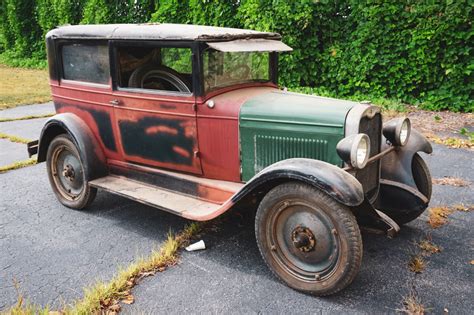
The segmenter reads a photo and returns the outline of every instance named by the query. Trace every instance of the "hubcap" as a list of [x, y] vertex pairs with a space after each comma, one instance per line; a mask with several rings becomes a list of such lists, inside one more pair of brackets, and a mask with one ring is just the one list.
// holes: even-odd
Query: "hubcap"
[[298, 226], [293, 230], [292, 234], [292, 238], [294, 246], [298, 249], [303, 252], [308, 252], [314, 249], [316, 242], [314, 235], [311, 230], [305, 227]]
[[321, 209], [313, 205], [308, 204], [303, 201], [294, 200], [283, 202], [273, 213], [268, 223], [268, 227], [270, 232], [268, 235], [272, 250], [272, 254], [276, 260], [282, 267], [295, 276], [303, 280], [308, 281], [320, 280], [331, 275], [335, 268], [339, 259], [340, 242], [334, 225], [330, 217]]

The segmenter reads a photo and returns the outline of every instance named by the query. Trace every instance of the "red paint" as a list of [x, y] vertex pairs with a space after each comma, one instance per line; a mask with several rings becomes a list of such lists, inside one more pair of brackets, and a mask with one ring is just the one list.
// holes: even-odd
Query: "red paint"
[[113, 107], [108, 103], [111, 96], [111, 88], [107, 86], [101, 87], [77, 83], [61, 82], [60, 86], [54, 81], [50, 81], [53, 101], [57, 104], [64, 105], [57, 110], [58, 113], [73, 113], [83, 120], [89, 127], [98, 141], [104, 154], [107, 159], [121, 159], [119, 152], [107, 149], [99, 134], [99, 127], [92, 116], [86, 109], [91, 109], [105, 113], [111, 117], [112, 129], [115, 139], [117, 139], [118, 132], [115, 127], [114, 120], [115, 120]]
[[[238, 117], [242, 104], [251, 97], [268, 92], [276, 88], [273, 83], [236, 85], [210, 92], [204, 97], [200, 97], [153, 93], [139, 93], [122, 90], [118, 91], [113, 91], [110, 86], [102, 86], [64, 81], [59, 83], [51, 81], [53, 101], [68, 105], [61, 108], [58, 112], [69, 112], [78, 115], [91, 129], [96, 136], [106, 157], [110, 162], [117, 161], [126, 161], [146, 166], [196, 174], [208, 178], [237, 182], [241, 181], [240, 170], [239, 125]], [[135, 122], [146, 117], [153, 117], [177, 122], [187, 138], [195, 139], [192, 152], [200, 152], [191, 156], [189, 151], [177, 145], [172, 148], [174, 152], [184, 157], [193, 158], [192, 165], [186, 165], [147, 159], [139, 156], [128, 155], [124, 152], [123, 143], [119, 128], [119, 121]], [[108, 150], [99, 135], [99, 129], [90, 113], [85, 109], [92, 109], [105, 112], [112, 118], [112, 129], [116, 145], [116, 151]], [[166, 125], [157, 125], [146, 128], [145, 134], [150, 135], [161, 133], [176, 137], [178, 130]], [[206, 105], [206, 101], [211, 99], [215, 102], [215, 107], [211, 109]], [[111, 104], [115, 100], [119, 101], [118, 105]]]
[[[240, 109], [243, 103], [250, 98], [260, 94], [268, 92], [276, 88], [267, 86], [255, 87], [256, 86], [247, 88], [222, 90], [218, 96], [215, 92], [213, 97], [198, 100], [197, 122], [199, 137], [199, 146], [201, 154], [201, 161], [204, 175], [208, 178], [218, 179], [237, 182], [241, 182], [240, 171], [239, 123], [238, 120]], [[212, 99], [215, 103], [215, 107], [211, 109], [205, 104], [208, 99]]]

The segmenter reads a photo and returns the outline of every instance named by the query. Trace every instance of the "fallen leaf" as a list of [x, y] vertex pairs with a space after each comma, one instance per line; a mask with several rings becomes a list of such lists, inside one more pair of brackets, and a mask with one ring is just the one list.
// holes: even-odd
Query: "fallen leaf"
[[121, 302], [127, 304], [132, 304], [134, 303], [134, 299], [133, 295], [130, 295], [126, 296], [123, 300], [122, 298]]
[[458, 187], [466, 187], [470, 185], [470, 182], [464, 179], [457, 177], [453, 177], [445, 176], [447, 177], [439, 178], [434, 178], [432, 179], [432, 183], [436, 185], [448, 185]]
[[114, 312], [119, 312], [121, 310], [121, 306], [119, 304], [115, 304], [111, 306], [108, 309], [109, 311]]

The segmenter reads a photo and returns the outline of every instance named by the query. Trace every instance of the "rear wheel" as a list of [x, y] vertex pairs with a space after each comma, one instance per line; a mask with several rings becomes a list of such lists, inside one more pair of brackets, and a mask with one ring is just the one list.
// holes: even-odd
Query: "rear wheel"
[[81, 161], [79, 153], [74, 143], [68, 135], [62, 134], [53, 139], [48, 149], [47, 156], [47, 168], [49, 180], [52, 188], [56, 196], [61, 203], [69, 208], [78, 209], [82, 209], [88, 206], [94, 199], [96, 195], [97, 189], [89, 186], [88, 182], [85, 177], [83, 162]]
[[256, 237], [259, 249], [265, 261], [269, 267], [281, 280], [294, 289], [321, 296], [336, 293], [350, 284], [355, 277], [360, 267], [362, 256], [362, 242], [360, 233], [356, 220], [350, 210], [337, 202], [324, 193], [303, 183], [292, 182], [278, 186], [270, 191], [261, 202], [257, 211], [256, 220]]

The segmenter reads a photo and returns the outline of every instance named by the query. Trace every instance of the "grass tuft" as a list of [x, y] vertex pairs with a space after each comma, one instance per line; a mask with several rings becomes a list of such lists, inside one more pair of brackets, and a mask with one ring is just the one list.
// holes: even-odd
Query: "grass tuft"
[[[62, 310], [53, 312], [59, 314], [117, 314], [121, 309], [120, 303], [131, 304], [135, 301], [131, 291], [136, 284], [143, 278], [154, 275], [155, 273], [164, 271], [168, 267], [176, 264], [178, 260], [178, 250], [190, 242], [190, 240], [201, 231], [202, 227], [199, 223], [192, 223], [184, 228], [182, 232], [176, 235], [169, 233], [167, 239], [163, 244], [160, 249], [152, 250], [151, 254], [147, 257], [139, 257], [135, 262], [124, 268], [120, 268], [117, 275], [108, 282], [99, 281], [90, 287], [84, 289], [84, 297], [70, 306], [64, 307]], [[19, 315], [28, 314], [46, 314], [50, 313], [49, 308], [41, 308], [25, 304], [23, 297], [19, 295], [17, 304], [9, 309], [5, 314]]]
[[443, 225], [447, 223], [447, 219], [449, 215], [454, 211], [448, 207], [444, 206], [439, 207], [429, 208], [429, 217], [428, 222], [432, 228], [438, 228]]
[[21, 143], [26, 144], [32, 141], [33, 140], [23, 138], [21, 137], [16, 136], [3, 133], [0, 133], [0, 139], [6, 139], [12, 142]]
[[411, 292], [408, 296], [404, 297], [403, 302], [403, 308], [397, 310], [399, 311], [406, 314], [413, 315], [421, 315], [425, 314], [425, 308], [420, 299], [414, 292]]
[[55, 115], [54, 113], [47, 113], [49, 114], [36, 115], [32, 115], [20, 117], [12, 118], [0, 118], [0, 123], [3, 122], [17, 121], [22, 120], [26, 120], [42, 118], [46, 118], [51, 117]]
[[408, 267], [410, 271], [415, 273], [419, 273], [423, 272], [427, 264], [423, 257], [419, 254], [417, 254], [412, 256], [408, 264]]
[[429, 238], [427, 239], [422, 239], [419, 243], [418, 241], [417, 246], [422, 250], [422, 254], [426, 256], [429, 256], [436, 253], [440, 253], [442, 250], [443, 249], [439, 246], [433, 243], [429, 236]]
[[0, 311], [0, 314], [5, 315], [51, 315], [48, 305], [47, 307], [41, 307], [37, 305], [31, 303], [25, 299], [23, 294], [20, 289], [19, 283], [14, 278], [13, 282], [17, 295], [17, 303], [8, 310]]
[[177, 253], [179, 248], [186, 245], [202, 228], [198, 223], [193, 223], [185, 227], [183, 231], [175, 236], [169, 233], [167, 239], [159, 250], [153, 250], [150, 256], [146, 258], [141, 257], [134, 263], [123, 269], [108, 283], [99, 282], [94, 286], [85, 290], [84, 298], [73, 306], [71, 310], [73, 313], [86, 314], [98, 312], [118, 312], [120, 309], [120, 301], [127, 304], [133, 303], [134, 299], [131, 290], [142, 278], [153, 275], [157, 272], [163, 271], [169, 266], [176, 264], [178, 257]]
[[450, 207], [446, 206], [433, 207], [429, 209], [429, 215], [428, 222], [432, 228], [437, 228], [444, 225], [448, 222], [448, 216], [456, 211], [467, 212], [474, 210], [474, 205], [458, 204]]
[[11, 164], [4, 166], [0, 166], [0, 174], [9, 171], [37, 164], [37, 159], [35, 158], [30, 158], [30, 159], [22, 161], [15, 162]]

